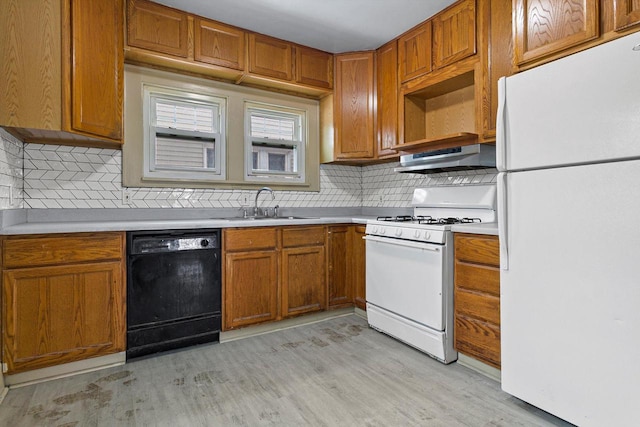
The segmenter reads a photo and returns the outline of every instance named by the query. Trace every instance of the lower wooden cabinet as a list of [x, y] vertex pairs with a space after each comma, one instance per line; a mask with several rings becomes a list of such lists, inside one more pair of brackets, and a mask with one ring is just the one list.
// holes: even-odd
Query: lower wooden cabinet
[[465, 234], [455, 233], [454, 244], [455, 251], [454, 282], [454, 311], [455, 323], [454, 327], [455, 347], [459, 352], [477, 359], [489, 365], [499, 369], [501, 361], [500, 354], [500, 293], [499, 270], [499, 245], [497, 236]]
[[328, 226], [328, 266], [328, 303], [329, 307], [334, 308], [353, 304], [353, 288], [350, 273], [350, 259], [351, 234], [349, 225]]
[[225, 254], [224, 306], [223, 310], [224, 322], [223, 329], [231, 329], [243, 326], [274, 320], [278, 317], [278, 252], [274, 249], [229, 253]]
[[305, 226], [303, 227], [287, 227], [282, 229], [281, 277], [282, 291], [282, 318], [322, 310], [326, 307], [325, 226]]
[[3, 239], [2, 315], [3, 345], [2, 361], [6, 366], [6, 373], [11, 374], [114, 353], [125, 351], [126, 322], [125, 318], [124, 233], [79, 233], [52, 236], [10, 236]]

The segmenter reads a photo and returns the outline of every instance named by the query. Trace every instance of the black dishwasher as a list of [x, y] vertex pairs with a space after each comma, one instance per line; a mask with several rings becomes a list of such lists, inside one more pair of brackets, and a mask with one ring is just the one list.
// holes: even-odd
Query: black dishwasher
[[221, 250], [219, 229], [182, 231], [136, 231], [127, 233], [127, 359], [197, 344], [219, 341], [219, 334], [221, 326]]

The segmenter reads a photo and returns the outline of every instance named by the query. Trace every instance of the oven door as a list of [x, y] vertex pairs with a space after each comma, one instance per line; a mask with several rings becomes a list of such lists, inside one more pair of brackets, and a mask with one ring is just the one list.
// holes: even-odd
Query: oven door
[[447, 276], [446, 263], [448, 259], [446, 246], [421, 242], [366, 235], [366, 298], [369, 303], [441, 332], [445, 330], [444, 308], [446, 303], [445, 284]]

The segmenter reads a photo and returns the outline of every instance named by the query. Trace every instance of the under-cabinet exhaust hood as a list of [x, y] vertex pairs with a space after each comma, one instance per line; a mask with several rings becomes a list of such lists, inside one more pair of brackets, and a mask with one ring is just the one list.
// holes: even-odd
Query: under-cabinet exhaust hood
[[422, 152], [422, 153], [404, 155], [400, 156], [400, 165], [394, 169], [395, 172], [408, 173], [419, 173], [424, 174], [450, 171], [491, 168], [496, 166], [496, 158], [495, 145], [481, 144], [470, 145]]

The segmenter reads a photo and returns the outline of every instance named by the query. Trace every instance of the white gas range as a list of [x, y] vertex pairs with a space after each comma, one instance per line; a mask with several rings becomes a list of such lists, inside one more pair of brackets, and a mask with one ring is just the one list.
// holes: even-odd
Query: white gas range
[[474, 185], [476, 186], [419, 188], [414, 191], [412, 203], [414, 211], [413, 216], [382, 217], [366, 222], [366, 283], [367, 315], [370, 326], [410, 345], [446, 364], [457, 360], [457, 353], [453, 347], [453, 242], [451, 228], [453, 224], [496, 222], [496, 188], [492, 185]]

